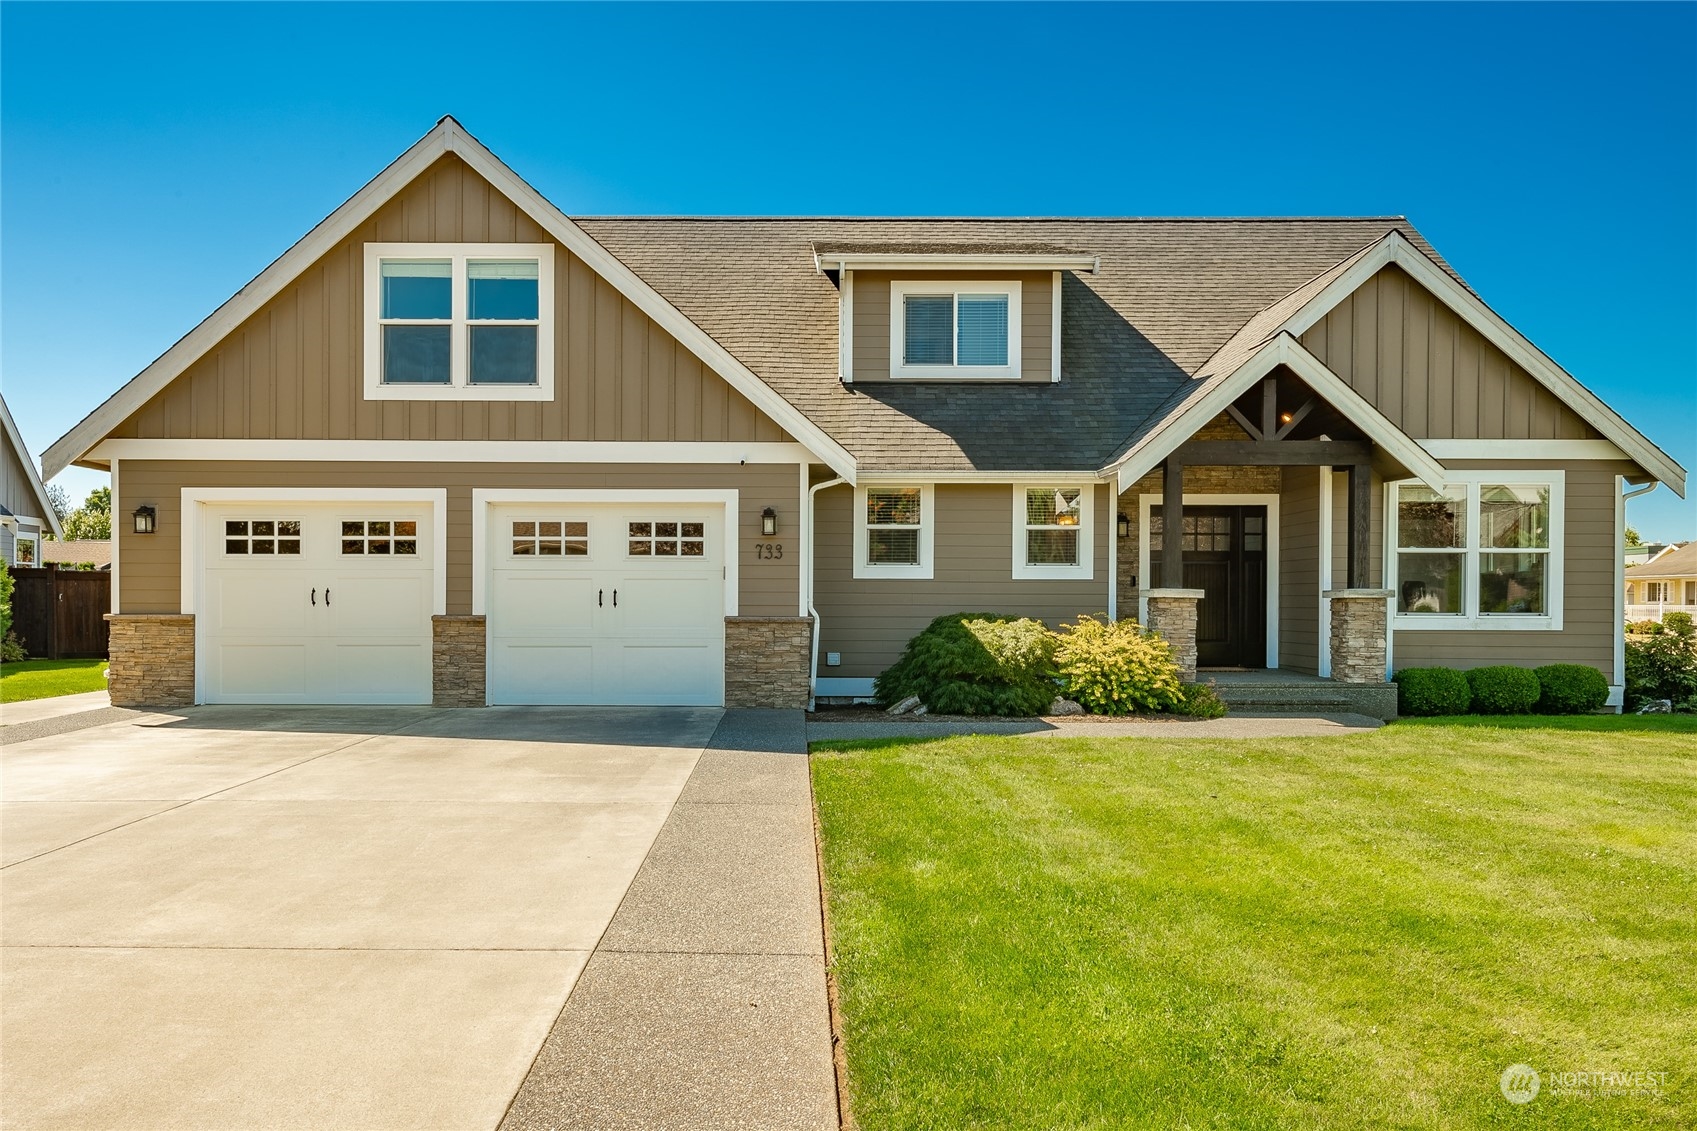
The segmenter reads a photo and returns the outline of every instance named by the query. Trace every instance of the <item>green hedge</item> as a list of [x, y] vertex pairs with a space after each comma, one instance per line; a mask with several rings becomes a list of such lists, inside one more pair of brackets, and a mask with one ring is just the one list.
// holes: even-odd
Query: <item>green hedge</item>
[[986, 613], [957, 613], [938, 617], [910, 641], [901, 658], [874, 681], [874, 697], [880, 705], [887, 707], [915, 695], [933, 712], [950, 714], [1027, 716], [1045, 714], [1057, 691], [1053, 659], [1054, 638], [1040, 621]]
[[1587, 665], [1573, 664], [1550, 664], [1532, 670], [1540, 686], [1540, 695], [1535, 707], [1539, 713], [1555, 715], [1584, 713], [1596, 710], [1605, 704], [1608, 696], [1608, 683], [1600, 671]]
[[1472, 693], [1466, 676], [1460, 671], [1444, 667], [1409, 668], [1396, 673], [1394, 680], [1397, 686], [1399, 715], [1414, 717], [1460, 715], [1467, 714], [1472, 704]]
[[1494, 665], [1468, 670], [1466, 677], [1471, 693], [1474, 713], [1489, 715], [1516, 715], [1530, 713], [1539, 701], [1541, 689], [1538, 677], [1529, 669], [1508, 665]]

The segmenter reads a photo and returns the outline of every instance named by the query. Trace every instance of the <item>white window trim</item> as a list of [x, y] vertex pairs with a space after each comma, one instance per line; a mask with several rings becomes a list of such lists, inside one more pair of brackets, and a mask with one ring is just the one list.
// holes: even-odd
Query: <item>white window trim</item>
[[13, 543], [13, 560], [11, 564], [15, 566], [19, 564], [21, 545], [26, 542], [30, 544], [32, 548], [31, 560], [25, 565], [30, 568], [41, 568], [40, 550], [41, 540], [38, 534], [15, 533]]
[[[1093, 580], [1095, 523], [1094, 483], [1089, 481], [1018, 482], [1013, 486], [1012, 577], [1017, 580]], [[1026, 534], [1028, 529], [1025, 503], [1027, 490], [1080, 490], [1078, 534], [1079, 563], [1072, 565], [1030, 564], [1027, 560], [1028, 547]]]
[[[1264, 506], [1267, 517], [1265, 536], [1267, 590], [1265, 667], [1271, 671], [1279, 668], [1280, 585], [1281, 545], [1280, 495], [1276, 493], [1186, 494], [1182, 498], [1182, 506]], [[1154, 506], [1163, 505], [1163, 496], [1144, 492], [1138, 498], [1138, 597], [1137, 618], [1140, 624], [1148, 623], [1148, 584], [1155, 552], [1150, 540], [1151, 513]]]
[[866, 503], [867, 485], [856, 485], [854, 499], [854, 578], [859, 579], [912, 579], [931, 580], [934, 575], [934, 550], [936, 519], [934, 485], [927, 483], [885, 483], [873, 485], [878, 488], [917, 487], [921, 490], [921, 517], [918, 542], [919, 560], [917, 564], [873, 564], [868, 562], [869, 544]]
[[[1406, 614], [1397, 610], [1400, 591], [1398, 568], [1397, 498], [1399, 486], [1418, 484], [1418, 480], [1406, 479], [1385, 483], [1384, 562], [1385, 587], [1391, 591], [1391, 628], [1396, 631], [1559, 631], [1563, 628], [1565, 559], [1565, 471], [1544, 469], [1497, 469], [1478, 471], [1451, 471], [1446, 474], [1446, 487], [1467, 489], [1467, 546], [1459, 551], [1464, 555], [1464, 614]], [[1512, 613], [1479, 614], [1479, 557], [1489, 549], [1480, 547], [1480, 488], [1485, 484], [1549, 487], [1550, 496], [1549, 542], [1545, 580], [1546, 614]]]
[[[364, 245], [363, 358], [364, 399], [415, 401], [444, 400], [516, 401], [548, 401], [554, 399], [554, 244], [452, 243], [368, 243]], [[533, 385], [471, 385], [468, 379], [469, 324], [466, 308], [466, 260], [476, 258], [538, 260], [537, 384]], [[382, 351], [380, 263], [384, 259], [448, 259], [452, 261], [451, 381], [449, 385], [386, 384], [382, 382]]]
[[[890, 374], [893, 379], [1019, 379], [1022, 375], [1021, 336], [1022, 314], [1022, 286], [1021, 281], [897, 280], [890, 283]], [[1004, 366], [909, 365], [904, 364], [905, 327], [904, 300], [909, 295], [957, 295], [962, 294], [1006, 294], [1009, 300], [1008, 364]]]

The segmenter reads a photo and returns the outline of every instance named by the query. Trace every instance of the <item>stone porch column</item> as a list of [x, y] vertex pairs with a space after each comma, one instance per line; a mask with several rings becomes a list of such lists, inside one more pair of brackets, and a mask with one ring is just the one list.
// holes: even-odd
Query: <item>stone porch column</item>
[[1197, 603], [1206, 594], [1203, 589], [1163, 588], [1147, 589], [1144, 594], [1147, 598], [1147, 628], [1161, 635], [1168, 643], [1179, 668], [1181, 681], [1192, 682], [1196, 679], [1197, 657]]
[[1330, 638], [1332, 679], [1342, 683], [1383, 684], [1386, 678], [1388, 602], [1393, 596], [1392, 591], [1377, 589], [1338, 589], [1324, 592], [1323, 597], [1330, 601], [1331, 619]]

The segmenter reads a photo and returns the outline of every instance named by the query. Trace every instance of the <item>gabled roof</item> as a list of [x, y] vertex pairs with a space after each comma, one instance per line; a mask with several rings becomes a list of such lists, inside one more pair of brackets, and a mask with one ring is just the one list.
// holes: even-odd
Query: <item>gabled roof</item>
[[704, 332], [490, 152], [451, 117], [443, 117], [434, 128], [261, 273], [46, 451], [42, 461], [50, 476], [79, 459], [115, 427], [166, 386], [444, 155], [455, 154], [565, 246], [826, 464], [852, 481], [856, 461], [840, 444], [767, 385], [715, 339]]
[[1624, 574], [1628, 580], [1685, 577], [1697, 577], [1697, 541], [1691, 541], [1675, 549], [1669, 549], [1647, 562], [1628, 568]]
[[42, 477], [28, 451], [4, 398], [0, 396], [0, 416], [6, 441], [25, 470], [38, 510], [28, 517], [40, 518], [51, 530], [55, 538], [63, 538], [63, 532], [60, 521], [49, 497]]

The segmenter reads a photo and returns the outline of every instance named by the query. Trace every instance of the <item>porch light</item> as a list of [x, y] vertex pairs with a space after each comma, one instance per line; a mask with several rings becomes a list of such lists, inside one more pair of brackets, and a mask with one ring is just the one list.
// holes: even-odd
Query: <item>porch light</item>
[[774, 536], [777, 532], [777, 516], [775, 510], [769, 506], [763, 510], [761, 517], [761, 527], [763, 536]]
[[134, 530], [135, 534], [154, 534], [156, 529], [156, 509], [151, 505], [143, 504], [133, 512]]
[[1117, 536], [1122, 539], [1129, 537], [1129, 531], [1130, 525], [1128, 517], [1124, 512], [1120, 512], [1117, 516]]

